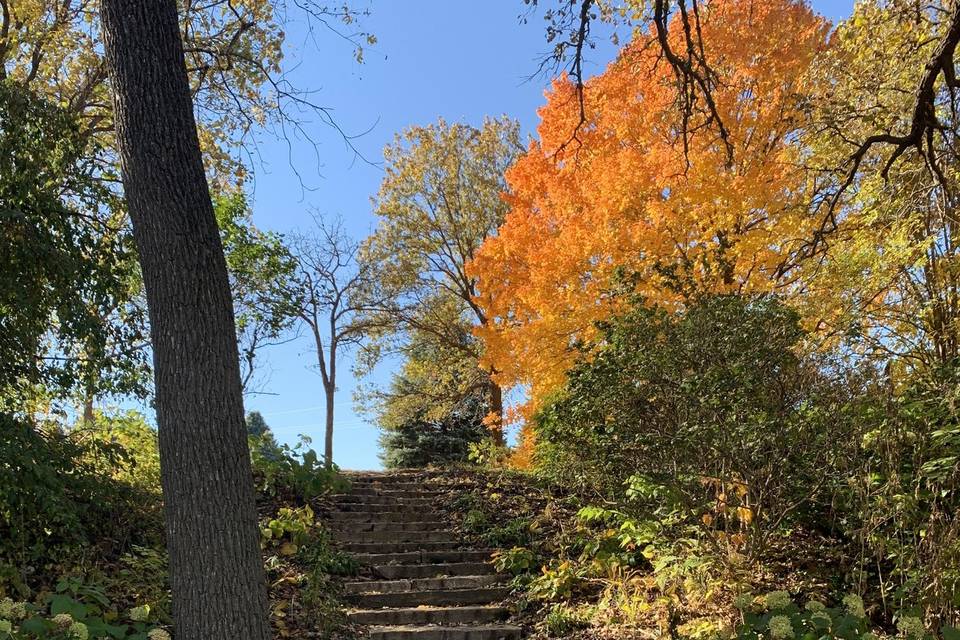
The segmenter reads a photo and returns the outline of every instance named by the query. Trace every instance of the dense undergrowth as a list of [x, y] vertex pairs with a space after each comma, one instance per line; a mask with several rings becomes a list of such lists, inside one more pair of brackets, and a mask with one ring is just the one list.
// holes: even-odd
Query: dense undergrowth
[[841, 350], [809, 350], [797, 316], [774, 298], [708, 297], [679, 315], [641, 305], [601, 327], [602, 335], [569, 373], [567, 385], [540, 410], [532, 423], [533, 442], [522, 447], [531, 465], [523, 474], [499, 468], [512, 461], [489, 447], [474, 450], [491, 471], [457, 501], [467, 531], [481, 543], [498, 548], [497, 568], [515, 575], [518, 608], [542, 634], [556, 637], [811, 638], [868, 638], [872, 635], [956, 639], [960, 598], [960, 495], [958, 491], [960, 370], [955, 366], [883, 372]]
[[[99, 638], [163, 640], [173, 635], [163, 526], [159, 458], [155, 432], [137, 412], [97, 416], [94, 423], [65, 427], [59, 421], [33, 424], [3, 418], [0, 441], [0, 639], [57, 640]], [[256, 482], [262, 546], [274, 629], [279, 637], [333, 637], [346, 632], [334, 576], [357, 571], [348, 557], [335, 550], [315, 511], [329, 491], [343, 489], [345, 484], [335, 470], [326, 470], [306, 441], [295, 447], [277, 444], [268, 430], [250, 435], [251, 454]]]

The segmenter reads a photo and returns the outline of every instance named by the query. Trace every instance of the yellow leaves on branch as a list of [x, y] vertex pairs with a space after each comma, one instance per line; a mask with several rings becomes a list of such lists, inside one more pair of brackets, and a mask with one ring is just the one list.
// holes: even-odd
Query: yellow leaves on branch
[[[282, 76], [284, 32], [279, 24], [286, 5], [280, 0], [211, 0], [202, 4], [178, 0], [178, 4], [186, 65], [200, 130], [200, 140], [210, 174], [229, 185], [238, 179], [237, 151], [253, 128], [264, 126], [270, 118], [277, 118], [281, 90], [296, 93]], [[112, 108], [96, 3], [76, 0], [20, 0], [5, 3], [0, 44], [0, 62], [5, 76], [80, 116], [85, 126], [100, 144], [111, 147], [113, 133]], [[329, 17], [341, 20], [350, 10], [335, 10]]]
[[609, 317], [619, 303], [613, 293], [619, 272], [631, 276], [631, 288], [652, 303], [676, 306], [695, 293], [764, 290], [771, 287], [773, 274], [787, 252], [811, 233], [813, 221], [795, 197], [807, 180], [791, 141], [805, 120], [797, 99], [815, 54], [825, 46], [828, 25], [802, 2], [789, 0], [714, 0], [707, 5], [702, 24], [705, 54], [720, 79], [712, 94], [735, 149], [733, 163], [706, 114], [694, 113], [687, 125], [689, 146], [685, 149], [678, 111], [678, 85], [671, 69], [659, 56], [651, 34], [628, 45], [604, 73], [586, 82], [583, 123], [574, 85], [564, 77], [555, 82], [540, 113], [539, 138], [507, 173], [511, 209], [498, 234], [484, 242], [470, 268], [479, 281], [479, 303], [493, 321], [478, 330], [486, 345], [486, 359], [504, 385], [528, 384], [533, 406], [561, 383], [575, 353], [571, 346], [591, 335], [594, 322]]

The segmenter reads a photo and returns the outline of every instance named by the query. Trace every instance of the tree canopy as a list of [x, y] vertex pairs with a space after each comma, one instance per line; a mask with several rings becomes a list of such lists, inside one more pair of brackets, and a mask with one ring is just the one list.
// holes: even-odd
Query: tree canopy
[[[448, 353], [443, 359], [431, 361], [459, 371], [436, 374], [454, 384], [422, 387], [420, 396], [427, 419], [439, 419], [451, 406], [484, 386], [498, 425], [501, 411], [500, 389], [479, 365], [480, 347], [469, 331], [473, 325], [484, 325], [489, 319], [476, 301], [476, 280], [465, 270], [481, 243], [501, 225], [508, 207], [500, 195], [506, 188], [503, 175], [520, 151], [519, 125], [505, 117], [486, 120], [480, 128], [441, 120], [433, 125], [409, 128], [385, 150], [386, 174], [373, 204], [379, 225], [362, 247], [361, 261], [370, 265], [374, 280], [364, 314], [370, 340], [365, 354], [367, 367], [373, 366], [383, 353], [398, 353], [408, 360], [407, 369], [419, 368], [417, 353], [429, 342], [432, 354]], [[431, 377], [407, 376], [404, 384], [432, 382]], [[435, 393], [441, 390], [449, 396], [441, 400]]]
[[[628, 45], [606, 71], [584, 84], [582, 124], [573, 81], [557, 79], [540, 114], [539, 138], [507, 173], [510, 210], [498, 233], [485, 241], [467, 272], [478, 279], [478, 306], [490, 320], [477, 330], [486, 347], [484, 361], [503, 385], [528, 384], [535, 402], [560, 383], [572, 357], [571, 345], [593, 336], [594, 323], [617, 311], [616, 287], [627, 283], [652, 304], [675, 306], [701, 293], [763, 291], [774, 286], [780, 265], [813, 229], [813, 217], [797, 195], [808, 180], [793, 140], [806, 121], [802, 92], [814, 56], [825, 47], [828, 25], [803, 3], [786, 0], [759, 3], [718, 0], [703, 8], [702, 35], [705, 51], [722, 80], [713, 91], [716, 108], [727, 127], [726, 141], [718, 136], [711, 113], [677, 114], [678, 90], [669, 66], [660, 63], [652, 32]], [[672, 37], [681, 38], [682, 30], [672, 29]]]
[[130, 302], [138, 285], [138, 269], [129, 231], [121, 219], [109, 213], [111, 198], [95, 178], [96, 165], [91, 159], [91, 141], [82, 133], [77, 117], [14, 83], [4, 80], [0, 87], [0, 305], [0, 410], [19, 410], [31, 398], [47, 396], [62, 397], [95, 383], [97, 391], [142, 392], [145, 363], [142, 310]]

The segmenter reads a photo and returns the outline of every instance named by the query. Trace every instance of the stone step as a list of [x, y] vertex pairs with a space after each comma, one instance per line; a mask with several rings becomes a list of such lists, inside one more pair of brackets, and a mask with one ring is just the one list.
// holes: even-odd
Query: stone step
[[388, 480], [351, 480], [348, 487], [352, 490], [378, 488], [414, 491], [424, 489], [436, 489], [447, 484], [442, 482], [437, 482], [431, 478], [411, 478], [399, 478]]
[[406, 498], [435, 498], [445, 493], [436, 489], [427, 488], [423, 487], [419, 488], [401, 488], [369, 486], [361, 487], [354, 486], [349, 490], [349, 495], [368, 496], [376, 496]]
[[384, 480], [388, 481], [415, 478], [446, 476], [456, 475], [445, 469], [407, 468], [409, 469], [396, 469], [387, 471], [375, 470], [362, 471], [362, 470], [341, 472], [344, 476], [351, 479], [370, 480]]
[[373, 625], [452, 625], [492, 623], [506, 619], [510, 612], [504, 607], [492, 605], [481, 605], [479, 606], [451, 607], [428, 607], [358, 610], [348, 611], [347, 616], [351, 623]]
[[365, 522], [353, 520], [330, 521], [331, 529], [348, 531], [352, 533], [363, 532], [409, 532], [414, 531], [421, 532], [425, 531], [432, 532], [442, 531], [449, 526], [449, 522], [433, 521], [392, 521], [384, 519], [376, 522]]
[[425, 480], [423, 481], [412, 481], [405, 479], [398, 479], [393, 481], [371, 480], [356, 480], [349, 483], [352, 490], [368, 488], [386, 488], [402, 490], [419, 490], [424, 488], [433, 489], [440, 485]]
[[431, 563], [469, 563], [490, 561], [492, 550], [445, 550], [443, 551], [419, 551], [379, 553], [373, 552], [357, 552], [351, 554], [356, 561], [362, 565], [371, 565], [375, 566], [391, 564], [400, 565], [419, 565]]
[[402, 625], [404, 626], [378, 626], [368, 627], [366, 637], [370, 640], [519, 640], [522, 636], [522, 631], [519, 627], [504, 625], [450, 626], [451, 627], [434, 626]]
[[435, 552], [456, 550], [463, 546], [461, 542], [454, 540], [421, 542], [423, 541], [412, 541], [390, 542], [368, 542], [362, 541], [341, 543], [340, 548], [345, 551], [358, 554], [399, 554], [413, 552]]
[[345, 523], [367, 523], [371, 524], [409, 522], [435, 522], [446, 516], [437, 511], [405, 510], [392, 510], [388, 511], [333, 511], [326, 514], [326, 520], [332, 525], [349, 526]]
[[463, 562], [459, 563], [435, 564], [405, 565], [389, 564], [373, 566], [372, 570], [373, 574], [384, 579], [409, 579], [445, 576], [484, 575], [494, 573], [492, 564], [485, 562]]
[[448, 589], [404, 592], [390, 593], [361, 593], [345, 594], [345, 598], [348, 602], [367, 609], [382, 607], [416, 607], [422, 605], [464, 605], [491, 604], [505, 599], [510, 594], [510, 588], [501, 586], [484, 587], [454, 590]]
[[454, 542], [461, 538], [456, 532], [440, 530], [408, 530], [394, 531], [388, 530], [358, 531], [354, 529], [340, 529], [332, 531], [335, 540], [356, 543], [399, 542]]
[[486, 575], [470, 575], [443, 577], [436, 577], [409, 579], [383, 580], [347, 582], [343, 584], [344, 592], [349, 594], [368, 593], [394, 593], [418, 591], [427, 591], [469, 589], [489, 587], [502, 582], [503, 578], [495, 573]]
[[330, 511], [331, 516], [341, 513], [361, 512], [362, 513], [394, 513], [402, 511], [407, 513], [416, 514], [419, 519], [426, 519], [423, 514], [436, 513], [436, 504], [432, 502], [425, 504], [411, 505], [407, 504], [401, 505], [389, 501], [383, 503], [341, 502], [334, 505], [334, 509]]
[[434, 498], [421, 496], [409, 497], [374, 495], [369, 495], [346, 493], [344, 494], [334, 494], [330, 496], [331, 501], [338, 506], [345, 504], [382, 505], [392, 505], [395, 511], [399, 508], [411, 506], [426, 506], [435, 507], [437, 502]]

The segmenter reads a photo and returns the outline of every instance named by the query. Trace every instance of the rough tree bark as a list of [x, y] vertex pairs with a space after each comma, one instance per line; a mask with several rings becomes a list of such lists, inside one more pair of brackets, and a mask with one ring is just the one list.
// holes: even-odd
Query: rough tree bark
[[490, 411], [496, 414], [499, 419], [499, 426], [495, 429], [491, 430], [491, 436], [496, 444], [501, 446], [505, 444], [504, 430], [504, 411], [502, 395], [502, 388], [491, 378], [488, 384], [490, 399]]
[[259, 548], [253, 486], [245, 431], [234, 321], [226, 267], [199, 149], [174, 0], [101, 0], [101, 16], [114, 98], [118, 146], [122, 162], [123, 180], [146, 289], [154, 357], [157, 414], [175, 630], [178, 640], [264, 640], [270, 637], [265, 584]]

